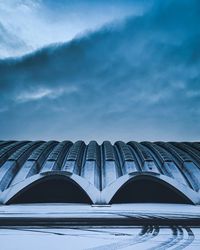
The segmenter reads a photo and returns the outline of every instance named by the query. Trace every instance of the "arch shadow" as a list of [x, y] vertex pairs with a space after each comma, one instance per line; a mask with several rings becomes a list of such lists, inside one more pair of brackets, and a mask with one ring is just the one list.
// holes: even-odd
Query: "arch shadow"
[[169, 177], [153, 173], [135, 173], [132, 175], [125, 175], [118, 179], [118, 184], [117, 182], [103, 190], [104, 194], [104, 198], [107, 202], [111, 204], [126, 203], [164, 203], [187, 204], [199, 204], [199, 198], [198, 194], [190, 188], [184, 185]]
[[88, 187], [93, 193], [97, 190], [91, 190], [91, 188], [82, 178], [78, 176], [74, 176], [73, 174], [63, 174], [47, 173], [43, 174], [39, 174], [27, 179], [21, 183], [15, 185], [11, 187], [6, 191], [4, 195], [3, 204], [13, 204], [36, 203], [80, 203], [91, 204], [95, 202], [87, 191]]

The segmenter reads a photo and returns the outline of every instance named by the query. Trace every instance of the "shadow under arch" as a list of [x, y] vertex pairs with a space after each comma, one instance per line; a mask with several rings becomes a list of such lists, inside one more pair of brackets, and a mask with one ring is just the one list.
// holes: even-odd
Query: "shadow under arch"
[[118, 184], [116, 183], [108, 188], [104, 193], [110, 193], [110, 198], [107, 197], [107, 202], [111, 204], [124, 203], [164, 203], [187, 204], [195, 204], [199, 203], [198, 194], [191, 189], [192, 188], [187, 187], [171, 178], [166, 176], [160, 175], [153, 173], [134, 173], [132, 177], [131, 175], [126, 176], [122, 176], [122, 180], [119, 180]]
[[15, 186], [10, 188], [11, 189], [8, 195], [3, 203], [8, 205], [9, 204], [13, 204], [36, 203], [81, 203], [92, 204], [93, 202], [89, 195], [79, 183], [69, 176], [65, 174], [47, 174], [45, 175], [34, 176], [34, 180], [26, 180], [30, 183], [25, 183], [22, 188], [18, 187], [16, 188], [19, 189], [15, 191]]

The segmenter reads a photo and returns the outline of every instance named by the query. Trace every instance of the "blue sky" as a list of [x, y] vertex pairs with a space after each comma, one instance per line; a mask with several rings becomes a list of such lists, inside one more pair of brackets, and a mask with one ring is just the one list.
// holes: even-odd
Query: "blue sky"
[[55, 139], [60, 140], [69, 139], [73, 141], [80, 139], [88, 141], [94, 139], [100, 142], [106, 139], [113, 141], [118, 140], [128, 141], [133, 140], [199, 140], [200, 120], [200, 2], [196, 0], [173, 0], [163, 1], [159, 0], [105, 1], [81, 1], [19, 0], [0, 1], [0, 139]]

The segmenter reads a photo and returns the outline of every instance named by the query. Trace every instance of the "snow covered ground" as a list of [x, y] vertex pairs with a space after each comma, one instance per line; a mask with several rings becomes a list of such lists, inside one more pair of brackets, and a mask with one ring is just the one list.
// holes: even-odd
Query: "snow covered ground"
[[130, 226], [126, 227], [119, 226], [111, 227], [55, 227], [20, 227], [0, 228], [0, 235], [1, 249], [5, 250], [42, 249], [55, 250], [74, 249], [94, 249], [101, 250], [124, 249], [192, 249], [200, 249], [200, 228], [196, 227], [189, 227], [173, 226], [169, 227], [157, 226], [146, 226], [134, 227]]
[[[200, 206], [164, 204], [124, 204], [108, 206], [99, 206], [59, 204], [28, 204], [26, 205], [18, 205], [0, 206], [0, 243], [3, 250], [46, 249], [50, 250], [79, 249], [109, 250], [116, 249], [176, 249], [200, 249], [200, 224], [195, 225], [194, 220], [199, 221], [200, 217]], [[137, 219], [138, 225], [127, 224], [127, 219]], [[91, 220], [96, 221], [103, 221], [104, 225], [95, 225]], [[163, 225], [162, 218], [169, 225]], [[153, 223], [160, 221], [157, 219], [161, 219], [161, 224]], [[178, 224], [182, 222], [182, 218], [184, 223]]]

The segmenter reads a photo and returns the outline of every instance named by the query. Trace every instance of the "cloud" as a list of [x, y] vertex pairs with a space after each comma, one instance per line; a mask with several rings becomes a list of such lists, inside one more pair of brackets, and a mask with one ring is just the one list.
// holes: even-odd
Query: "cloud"
[[17, 95], [16, 100], [17, 102], [22, 103], [32, 101], [36, 101], [45, 98], [55, 99], [59, 97], [64, 94], [70, 94], [75, 92], [78, 91], [77, 87], [73, 86], [65, 88], [58, 88], [52, 89], [45, 87], [46, 88], [40, 87], [38, 89], [34, 89], [27, 91], [23, 91], [19, 94]]
[[53, 43], [57, 43], [69, 41], [76, 36], [95, 29], [104, 25], [117, 19], [122, 19], [129, 15], [141, 15], [145, 9], [143, 5], [138, 3], [138, 1], [116, 1], [114, 4], [113, 1], [83, 1], [79, 0], [75, 1], [62, 1], [22, 0], [0, 0], [0, 35], [1, 39], [0, 44], [0, 58], [14, 57], [23, 55]]
[[[109, 139], [114, 140], [119, 139], [128, 140], [132, 139], [141, 140], [192, 140], [197, 139], [200, 127], [199, 109], [200, 101], [196, 95], [200, 90], [199, 84], [200, 80], [200, 59], [199, 55], [200, 29], [196, 24], [200, 22], [199, 10], [200, 4], [198, 0], [170, 0], [166, 1], [153, 1], [153, 6], [141, 15], [127, 18], [123, 21], [113, 23], [95, 31], [76, 38], [66, 43], [49, 46], [28, 55], [19, 58], [0, 61], [0, 92], [2, 105], [7, 105], [9, 109], [4, 115], [4, 122], [2, 126], [2, 135], [9, 137], [16, 136], [20, 138], [48, 138], [61, 139], [66, 138], [74, 140], [79, 139]], [[11, 117], [15, 124], [15, 129], [7, 125]], [[72, 87], [79, 91], [64, 92], [64, 90]], [[40, 132], [40, 127], [47, 127], [45, 131]]]
[[8, 57], [12, 54], [15, 54], [17, 49], [18, 53], [23, 53], [25, 49], [29, 49], [26, 44], [25, 44], [23, 40], [22, 40], [17, 36], [5, 28], [1, 22], [0, 23], [0, 56], [7, 57]]

